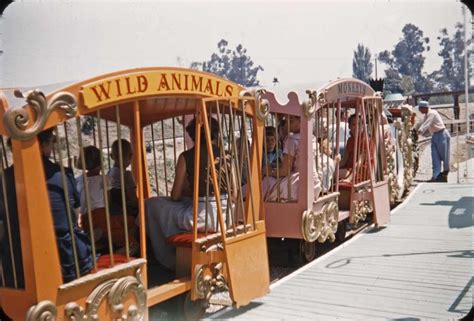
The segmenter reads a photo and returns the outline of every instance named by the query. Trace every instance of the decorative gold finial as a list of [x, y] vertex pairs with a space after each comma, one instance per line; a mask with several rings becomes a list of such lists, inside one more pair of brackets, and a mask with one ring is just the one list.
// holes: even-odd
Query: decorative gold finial
[[[75, 96], [67, 92], [57, 92], [48, 102], [44, 94], [40, 90], [37, 89], [24, 92], [18, 90], [14, 90], [14, 95], [19, 98], [26, 98], [27, 105], [20, 108], [11, 108], [7, 110], [4, 116], [3, 122], [9, 136], [14, 139], [24, 141], [30, 140], [43, 130], [48, 117], [53, 110], [58, 108], [64, 111], [67, 117], [74, 117], [77, 111], [77, 104]], [[34, 123], [30, 125], [30, 114], [33, 114]]]

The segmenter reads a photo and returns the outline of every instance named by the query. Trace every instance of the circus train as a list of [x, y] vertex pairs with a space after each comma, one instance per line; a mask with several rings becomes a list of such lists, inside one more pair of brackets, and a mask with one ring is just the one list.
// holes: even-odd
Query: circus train
[[287, 102], [280, 103], [271, 91], [249, 90], [235, 83], [211, 74], [188, 69], [155, 67], [121, 71], [46, 90], [3, 89], [0, 96], [1, 223], [0, 227], [1, 251], [0, 308], [12, 320], [147, 320], [149, 308], [171, 300], [179, 300], [184, 319], [197, 319], [202, 316], [212, 295], [226, 290], [234, 306], [240, 307], [268, 293], [270, 280], [267, 242], [272, 239], [297, 239], [300, 257], [305, 261], [314, 260], [316, 244], [344, 240], [347, 231], [354, 231], [364, 224], [386, 225], [390, 219], [390, 205], [407, 193], [413, 176], [411, 146], [405, 136], [410, 134], [410, 111], [400, 110], [396, 126], [390, 123], [384, 113], [383, 100], [370, 86], [356, 79], [340, 79], [301, 97], [289, 92]]

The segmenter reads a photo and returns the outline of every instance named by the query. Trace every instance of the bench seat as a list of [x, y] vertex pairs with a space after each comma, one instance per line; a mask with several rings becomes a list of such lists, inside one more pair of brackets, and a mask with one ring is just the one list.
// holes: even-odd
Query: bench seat
[[[173, 246], [178, 247], [185, 247], [190, 248], [192, 247], [193, 237], [193, 232], [184, 232], [186, 233], [181, 233], [170, 236], [166, 239], [166, 243]], [[198, 233], [197, 236], [198, 240], [200, 238], [206, 237], [206, 233]]]

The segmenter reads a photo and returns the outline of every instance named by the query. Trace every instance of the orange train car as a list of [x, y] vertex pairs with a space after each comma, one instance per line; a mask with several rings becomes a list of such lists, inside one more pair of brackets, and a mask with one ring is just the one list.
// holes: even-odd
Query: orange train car
[[[114, 319], [147, 320], [148, 308], [177, 296], [184, 296], [184, 313], [187, 318], [196, 318], [204, 311], [210, 296], [219, 291], [228, 291], [235, 306], [245, 305], [270, 291], [264, 211], [260, 185], [261, 153], [263, 146], [263, 121], [267, 106], [258, 94], [249, 94], [239, 85], [207, 73], [177, 68], [143, 68], [115, 72], [65, 86], [44, 94], [39, 90], [4, 92], [0, 95], [1, 171], [1, 254], [0, 307], [8, 317], [17, 320], [59, 319], [63, 320]], [[176, 211], [182, 213], [180, 222], [169, 220]], [[189, 134], [194, 138], [194, 146], [184, 143]], [[247, 178], [245, 191], [240, 180], [244, 174]], [[239, 145], [238, 136], [249, 145]], [[192, 126], [186, 126], [186, 119], [191, 119]]]

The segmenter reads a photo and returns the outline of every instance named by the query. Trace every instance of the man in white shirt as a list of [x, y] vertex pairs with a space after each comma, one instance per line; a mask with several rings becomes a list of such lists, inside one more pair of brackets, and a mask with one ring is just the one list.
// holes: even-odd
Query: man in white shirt
[[[446, 129], [441, 117], [437, 111], [430, 109], [428, 101], [420, 101], [418, 107], [420, 111], [424, 116], [422, 123], [418, 126], [418, 133], [425, 136], [428, 134], [432, 134], [431, 145], [432, 167], [432, 177], [428, 182], [447, 182], [447, 177], [449, 172], [450, 144], [450, 134]], [[443, 162], [443, 170], [441, 173], [441, 162]]]

